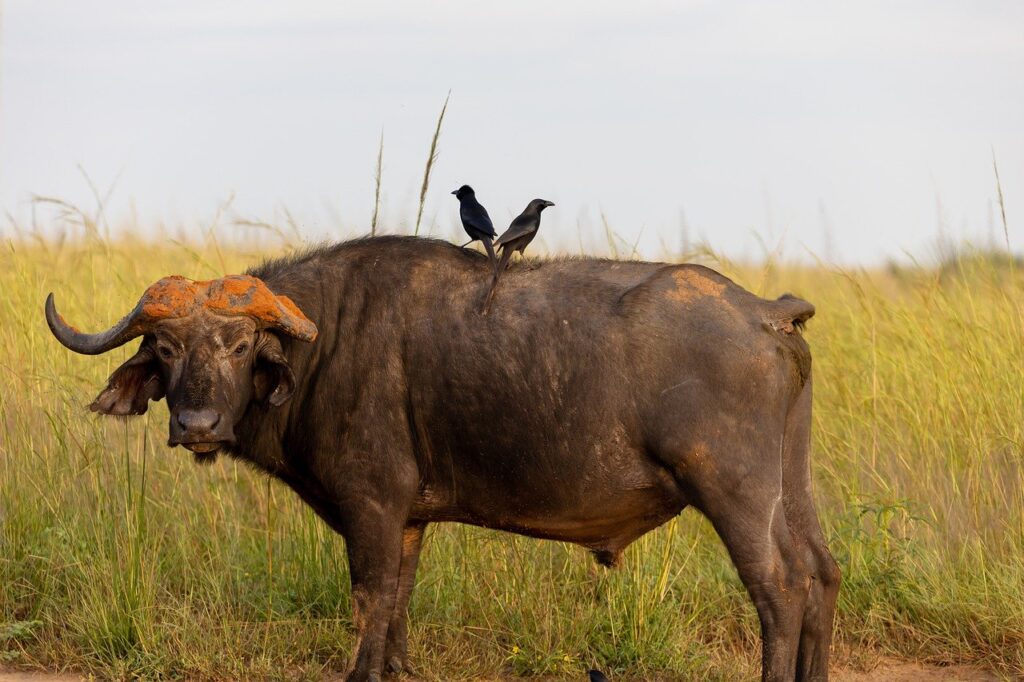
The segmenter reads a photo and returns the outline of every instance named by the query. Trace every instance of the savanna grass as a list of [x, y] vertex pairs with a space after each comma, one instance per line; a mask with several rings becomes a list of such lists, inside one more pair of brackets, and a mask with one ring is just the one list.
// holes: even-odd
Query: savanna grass
[[[171, 272], [202, 279], [242, 270], [264, 254], [217, 245], [212, 234], [205, 245], [172, 245], [90, 236], [76, 242], [22, 238], [6, 242], [0, 260], [0, 630], [0, 661], [27, 667], [75, 668], [104, 678], [315, 679], [343, 667], [352, 642], [344, 544], [283, 486], [224, 458], [212, 467], [196, 467], [188, 455], [165, 447], [167, 407], [154, 404], [146, 416], [130, 420], [99, 419], [83, 408], [135, 345], [92, 359], [62, 349], [45, 328], [41, 303], [51, 290], [67, 318], [92, 329], [111, 324], [129, 309], [146, 285]], [[814, 475], [821, 514], [844, 575], [837, 626], [837, 662], [856, 663], [881, 654], [945, 663], [974, 662], [1009, 675], [1024, 675], [1024, 389], [1024, 284], [998, 260], [981, 257], [934, 268], [846, 272], [826, 267], [739, 267], [720, 261], [717, 266], [762, 296], [792, 291], [814, 301], [819, 312], [806, 331], [815, 359]], [[593, 663], [626, 679], [734, 679], [754, 676], [758, 659], [757, 618], [720, 543], [700, 515], [690, 510], [630, 547], [620, 570], [601, 570], [581, 548], [454, 525], [431, 526], [411, 608], [411, 654], [424, 680], [452, 680], [531, 675], [578, 681]]]

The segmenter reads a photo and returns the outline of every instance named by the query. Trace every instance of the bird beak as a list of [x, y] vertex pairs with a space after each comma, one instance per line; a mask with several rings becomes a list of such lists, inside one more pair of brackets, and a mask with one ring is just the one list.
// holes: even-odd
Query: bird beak
[[458, 192], [458, 190], [456, 190], [451, 192], [452, 195], [456, 195]]
[[548, 207], [552, 207], [556, 205], [553, 202], [549, 201], [545, 201], [545, 206]]

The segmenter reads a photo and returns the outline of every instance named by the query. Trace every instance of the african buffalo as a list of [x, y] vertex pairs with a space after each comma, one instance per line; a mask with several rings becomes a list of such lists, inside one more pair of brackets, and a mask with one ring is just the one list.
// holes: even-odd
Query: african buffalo
[[492, 271], [483, 255], [431, 239], [384, 237], [347, 242], [264, 264], [247, 274], [202, 283], [171, 276], [150, 287], [132, 312], [107, 332], [85, 335], [64, 322], [48, 297], [45, 318], [61, 343], [78, 353], [100, 354], [142, 335], [139, 351], [114, 372], [90, 409], [109, 415], [139, 414], [165, 395], [170, 409], [169, 444], [186, 446], [201, 461], [212, 461], [221, 449], [283, 480], [347, 541], [357, 642], [347, 680], [374, 680], [407, 666], [407, 613], [424, 527], [429, 522], [458, 522], [580, 544], [612, 566], [628, 544], [693, 504], [714, 524], [756, 606], [761, 625], [764, 680], [826, 679], [833, 617], [840, 575], [823, 538], [813, 500], [808, 454], [811, 419], [811, 357], [800, 331], [815, 309], [796, 297], [762, 300], [707, 267], [580, 258], [547, 260], [510, 268], [487, 316], [477, 314]]

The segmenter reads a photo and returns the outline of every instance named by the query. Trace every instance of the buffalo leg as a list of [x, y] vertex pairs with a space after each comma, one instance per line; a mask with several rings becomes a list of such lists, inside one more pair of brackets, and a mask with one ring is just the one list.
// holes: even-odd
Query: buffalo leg
[[[796, 664], [804, 611], [808, 595], [810, 572], [802, 545], [789, 526], [784, 498], [784, 431], [780, 427], [776, 433], [762, 429], [750, 429], [715, 433], [713, 438], [698, 441], [691, 435], [668, 434], [660, 451], [671, 454], [666, 458], [691, 502], [710, 520], [728, 550], [733, 563], [757, 610], [761, 628], [762, 654], [762, 680], [776, 682], [792, 682], [796, 676]], [[751, 423], [770, 423], [775, 414], [752, 414]]]
[[806, 537], [808, 561], [812, 571], [812, 581], [809, 588], [808, 600], [803, 619], [797, 666], [797, 680], [823, 682], [828, 679], [828, 665], [834, 616], [841, 578], [840, 569], [826, 546], [820, 527], [815, 517], [813, 524], [814, 528], [808, 530], [810, 537]]
[[731, 382], [735, 375], [723, 372], [717, 379], [734, 390], [738, 400], [718, 406], [721, 412], [743, 415], [728, 429], [706, 420], [700, 401], [679, 400], [678, 392], [664, 391], [665, 399], [651, 414], [654, 436], [652, 454], [674, 474], [686, 502], [699, 509], [709, 519], [726, 546], [739, 575], [757, 610], [761, 627], [763, 680], [827, 679], [829, 647], [836, 596], [839, 588], [839, 571], [827, 550], [813, 503], [808, 457], [811, 419], [811, 382], [808, 374], [803, 386], [788, 386], [791, 367], [784, 373], [753, 374], [780, 400], [751, 401], [742, 394], [749, 380]]
[[797, 653], [805, 604], [808, 596], [809, 570], [787, 524], [780, 491], [769, 494], [757, 493], [729, 498], [728, 493], [718, 496], [711, 502], [704, 502], [700, 508], [713, 524], [725, 544], [741, 578], [757, 609], [761, 627], [762, 651], [762, 679], [767, 682], [789, 682], [795, 679]]
[[787, 518], [791, 528], [804, 550], [805, 560], [811, 571], [811, 581], [802, 624], [797, 664], [796, 679], [820, 681], [828, 680], [829, 654], [835, 609], [841, 577], [839, 568], [827, 547], [814, 502], [809, 465], [809, 455], [811, 412], [811, 382], [807, 381], [787, 419], [784, 456], [784, 477], [787, 483]]
[[389, 621], [394, 610], [398, 588], [402, 549], [404, 521], [381, 510], [379, 506], [368, 501], [356, 518], [348, 519], [348, 531], [345, 535], [352, 587], [352, 606], [353, 620], [357, 633], [355, 650], [345, 682], [379, 682], [383, 669], [385, 645]]
[[394, 673], [409, 672], [407, 636], [408, 606], [414, 584], [421, 547], [424, 525], [412, 525], [405, 528], [402, 541], [402, 552], [396, 597], [388, 628], [385, 649], [385, 659], [388, 672]]

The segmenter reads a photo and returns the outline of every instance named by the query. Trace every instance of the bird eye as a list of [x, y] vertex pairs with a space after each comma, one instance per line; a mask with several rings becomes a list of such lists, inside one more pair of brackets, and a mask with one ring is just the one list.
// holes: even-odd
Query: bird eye
[[245, 354], [249, 348], [248, 343], [244, 342], [240, 342], [235, 348], [233, 353], [237, 356], [241, 356]]

